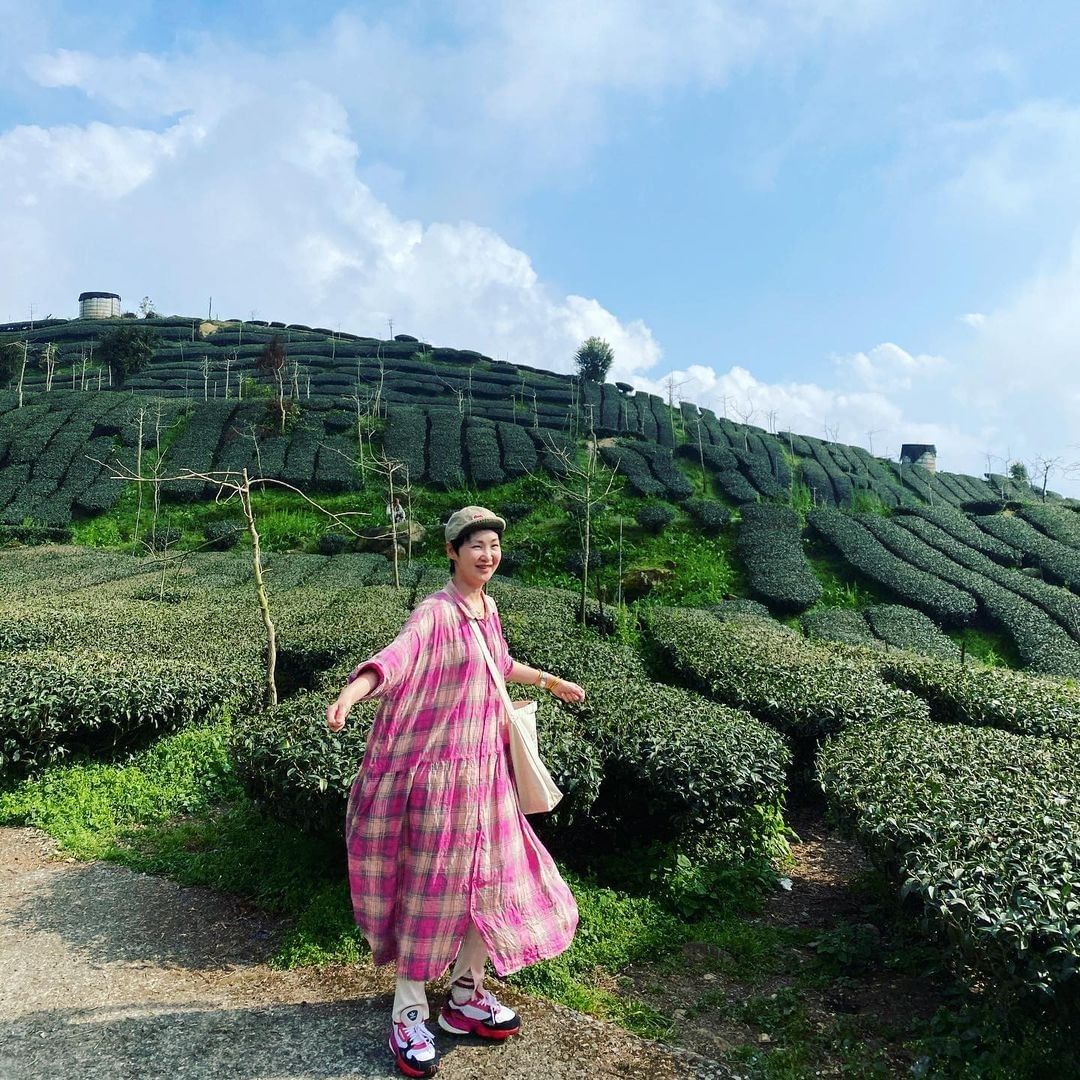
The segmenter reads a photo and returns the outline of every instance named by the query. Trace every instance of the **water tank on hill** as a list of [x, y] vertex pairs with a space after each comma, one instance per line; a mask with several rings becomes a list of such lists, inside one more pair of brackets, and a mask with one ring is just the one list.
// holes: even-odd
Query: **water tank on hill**
[[79, 318], [93, 319], [119, 317], [121, 313], [120, 308], [121, 297], [117, 294], [106, 292], [82, 292], [79, 297], [80, 311]]
[[936, 447], [931, 444], [903, 444], [901, 448], [900, 459], [901, 464], [917, 464], [931, 472], [936, 472]]

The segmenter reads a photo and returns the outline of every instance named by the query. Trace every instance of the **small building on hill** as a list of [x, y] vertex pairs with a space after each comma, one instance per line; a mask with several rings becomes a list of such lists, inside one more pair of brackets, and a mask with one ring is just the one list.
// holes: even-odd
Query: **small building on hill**
[[900, 453], [900, 464], [917, 464], [931, 472], [936, 472], [936, 447], [931, 444], [903, 444]]
[[85, 319], [94, 319], [119, 317], [121, 313], [120, 307], [121, 297], [117, 294], [109, 292], [84, 292], [79, 295], [79, 302], [80, 308], [79, 317]]

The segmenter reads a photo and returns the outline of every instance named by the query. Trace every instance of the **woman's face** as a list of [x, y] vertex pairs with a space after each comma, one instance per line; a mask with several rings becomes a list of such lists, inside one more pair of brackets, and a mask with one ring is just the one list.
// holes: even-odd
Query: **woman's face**
[[494, 530], [486, 529], [472, 533], [461, 546], [459, 551], [455, 552], [451, 544], [447, 544], [447, 555], [455, 563], [456, 571], [455, 576], [459, 583], [474, 588], [482, 587], [493, 575], [501, 560], [500, 535]]

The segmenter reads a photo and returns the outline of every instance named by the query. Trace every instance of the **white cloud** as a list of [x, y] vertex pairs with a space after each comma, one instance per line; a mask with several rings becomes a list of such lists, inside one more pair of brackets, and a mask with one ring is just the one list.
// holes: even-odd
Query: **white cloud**
[[947, 366], [944, 358], [926, 354], [912, 355], [894, 343], [888, 342], [878, 345], [867, 351], [832, 358], [839, 374], [855, 379], [861, 385], [869, 389], [880, 391], [910, 390], [915, 379], [922, 379], [942, 371]]
[[[656, 363], [660, 351], [644, 323], [622, 321], [594, 298], [555, 294], [539, 279], [528, 257], [490, 229], [471, 222], [421, 222], [397, 217], [357, 176], [359, 150], [349, 131], [349, 118], [338, 99], [305, 81], [259, 89], [243, 86], [216, 101], [210, 113], [189, 112], [161, 132], [95, 123], [82, 127], [16, 128], [0, 137], [0, 233], [23, 238], [20, 259], [0, 265], [0, 295], [58, 313], [70, 310], [82, 289], [106, 288], [138, 297], [148, 292], [165, 310], [200, 311], [211, 292], [220, 311], [247, 314], [253, 307], [279, 318], [380, 333], [392, 317], [397, 330], [565, 371], [581, 338], [597, 333], [613, 342], [627, 372]], [[36, 206], [24, 205], [28, 193], [37, 195]]]
[[985, 323], [986, 317], [985, 313], [973, 312], [960, 316], [960, 320], [967, 325], [973, 328], [979, 328]]
[[201, 125], [185, 119], [160, 135], [153, 131], [95, 123], [85, 127], [65, 126], [46, 129], [35, 126], [19, 126], [0, 136], [0, 170], [6, 177], [0, 181], [15, 199], [29, 193], [37, 197], [42, 188], [54, 191], [71, 190], [109, 200], [121, 199], [149, 180], [163, 163], [183, 153], [184, 148], [198, 142], [206, 134]]

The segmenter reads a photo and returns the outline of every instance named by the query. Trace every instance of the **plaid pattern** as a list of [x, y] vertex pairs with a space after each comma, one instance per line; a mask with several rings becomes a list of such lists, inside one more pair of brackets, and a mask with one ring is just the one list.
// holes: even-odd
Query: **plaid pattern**
[[[394, 642], [352, 673], [374, 667], [382, 678], [376, 693], [382, 699], [362, 766], [350, 794], [346, 827], [350, 884], [356, 921], [369, 941], [376, 964], [396, 960], [398, 977], [426, 981], [439, 977], [453, 961], [472, 918], [501, 976], [562, 952], [572, 940], [577, 922], [576, 903], [551, 859], [520, 812], [511, 776], [502, 705], [465, 619], [475, 617], [450, 584], [420, 603]], [[479, 623], [495, 662], [507, 674], [512, 664], [493, 600], [486, 597], [487, 614]]]

